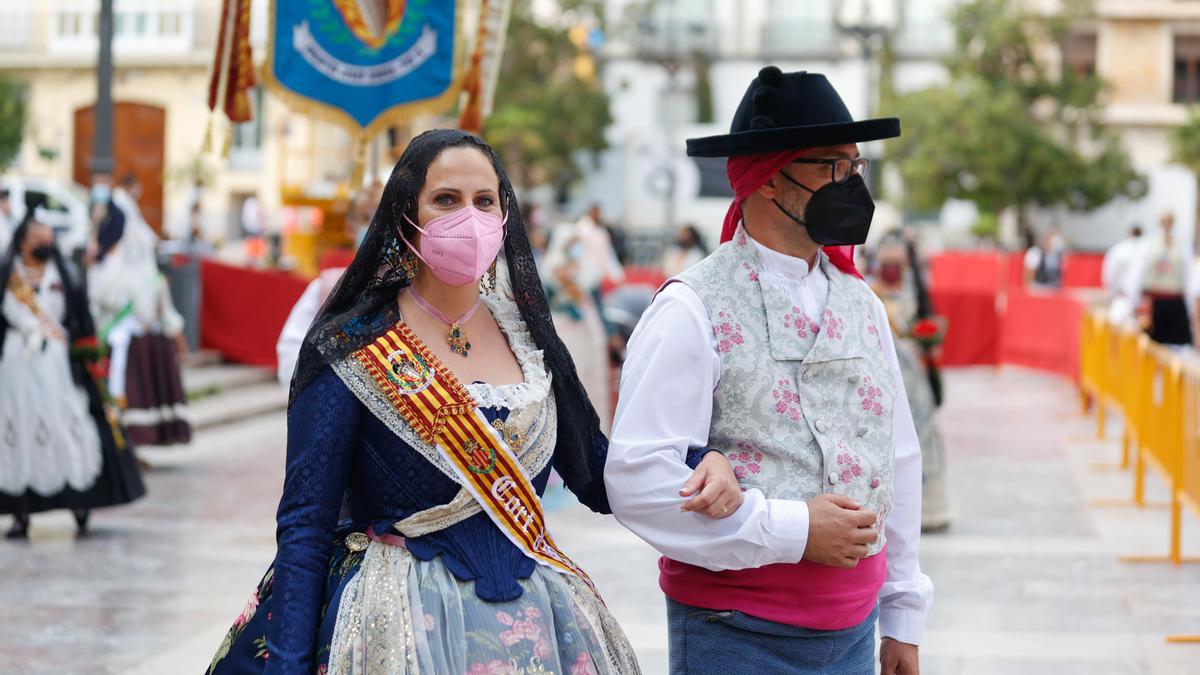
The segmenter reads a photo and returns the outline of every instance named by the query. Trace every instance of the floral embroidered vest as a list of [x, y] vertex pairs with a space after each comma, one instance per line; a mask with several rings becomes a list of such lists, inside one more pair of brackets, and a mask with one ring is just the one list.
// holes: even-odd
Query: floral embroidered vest
[[707, 309], [716, 334], [721, 361], [721, 377], [715, 392], [708, 446], [722, 452], [730, 460], [743, 488], [758, 488], [769, 498], [805, 500], [823, 492], [843, 494], [880, 514], [880, 538], [868, 552], [875, 556], [885, 545], [882, 525], [892, 505], [894, 459], [893, 404], [897, 391], [878, 331], [889, 329], [876, 323], [875, 297], [865, 283], [834, 268], [822, 253], [819, 264], [829, 281], [828, 305], [821, 317], [808, 317], [779, 291], [758, 279], [758, 251], [741, 230], [733, 240], [719, 247], [713, 255], [676, 277], [697, 293]]

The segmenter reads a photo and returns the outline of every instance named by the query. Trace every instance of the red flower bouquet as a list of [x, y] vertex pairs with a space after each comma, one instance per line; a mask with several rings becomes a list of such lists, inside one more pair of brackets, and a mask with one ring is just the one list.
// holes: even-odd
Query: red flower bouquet
[[910, 330], [910, 337], [916, 340], [926, 347], [934, 347], [941, 344], [944, 340], [946, 329], [946, 322], [944, 318], [939, 316], [931, 316], [917, 321]]
[[105, 355], [106, 350], [96, 336], [88, 336], [74, 341], [70, 348], [70, 354], [72, 358], [76, 358], [86, 362], [92, 363], [101, 360]]

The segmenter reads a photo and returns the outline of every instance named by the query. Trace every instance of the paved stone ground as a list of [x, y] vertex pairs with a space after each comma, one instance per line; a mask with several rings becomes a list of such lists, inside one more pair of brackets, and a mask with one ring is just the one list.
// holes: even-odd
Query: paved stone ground
[[[1169, 633], [1200, 633], [1200, 567], [1132, 566], [1117, 562], [1118, 554], [1165, 552], [1167, 523], [1164, 510], [1089, 509], [1088, 499], [1128, 495], [1128, 474], [1092, 471], [1091, 464], [1116, 457], [1116, 442], [1096, 442], [1092, 423], [1080, 417], [1072, 387], [1053, 377], [1024, 371], [985, 369], [955, 370], [948, 377], [950, 399], [943, 413], [957, 517], [951, 532], [924, 539], [922, 561], [938, 588], [923, 653], [924, 673], [1012, 674], [1200, 674], [1200, 645], [1166, 645], [1162, 639]], [[219, 641], [273, 555], [273, 514], [281, 483], [283, 420], [279, 414], [205, 430], [189, 449], [145, 451], [157, 468], [148, 475], [150, 497], [130, 507], [96, 513], [92, 537], [77, 542], [66, 514], [36, 516], [29, 544], [0, 543], [0, 673], [201, 673]], [[561, 543], [593, 575], [639, 653], [646, 673], [666, 672], [664, 609], [656, 582], [655, 553], [610, 519], [588, 513], [561, 495], [552, 499], [551, 525]], [[1189, 514], [1184, 522], [1185, 553], [1200, 554], [1200, 522]], [[1166, 489], [1151, 480], [1151, 499], [1163, 499]]]

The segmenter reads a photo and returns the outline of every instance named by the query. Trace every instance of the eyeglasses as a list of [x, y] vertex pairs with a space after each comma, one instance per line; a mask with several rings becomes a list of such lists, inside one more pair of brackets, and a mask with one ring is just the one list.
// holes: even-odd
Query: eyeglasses
[[867, 158], [852, 158], [815, 159], [805, 158], [794, 159], [792, 163], [829, 165], [831, 169], [832, 182], [839, 184], [845, 183], [852, 175], [859, 175], [865, 178], [868, 172], [870, 163]]

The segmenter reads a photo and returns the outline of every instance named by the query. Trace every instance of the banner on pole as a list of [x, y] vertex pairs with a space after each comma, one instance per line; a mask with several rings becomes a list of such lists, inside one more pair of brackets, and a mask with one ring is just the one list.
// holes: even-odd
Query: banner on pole
[[462, 85], [463, 47], [461, 43], [464, 0], [272, 0], [269, 19], [269, 51], [265, 71], [267, 83], [299, 111], [316, 113], [366, 135], [382, 128], [420, 113], [439, 113], [456, 104]]

